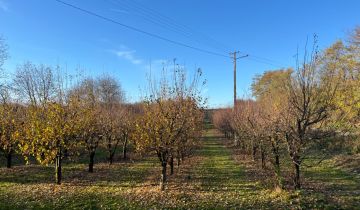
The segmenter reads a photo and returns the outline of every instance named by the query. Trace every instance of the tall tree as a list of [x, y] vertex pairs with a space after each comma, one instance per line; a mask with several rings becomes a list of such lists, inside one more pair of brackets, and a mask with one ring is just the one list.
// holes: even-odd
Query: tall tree
[[[334, 101], [338, 111], [332, 116], [333, 120], [333, 126], [335, 126], [337, 130], [345, 130], [343, 131], [354, 130], [359, 125], [360, 119], [360, 94], [359, 90], [360, 82], [360, 54], [356, 45], [356, 42], [347, 46], [341, 41], [338, 41], [326, 49], [321, 58], [320, 62], [324, 75], [331, 75], [338, 85], [337, 88], [338, 90], [335, 95]], [[330, 83], [334, 81], [327, 81]]]
[[79, 108], [77, 99], [66, 94], [67, 90], [65, 84], [59, 84], [65, 81], [57, 78], [61, 78], [60, 74], [56, 78], [52, 67], [42, 65], [39, 67], [28, 63], [18, 69], [15, 79], [15, 87], [19, 94], [26, 96], [23, 102], [28, 105], [26, 108], [26, 118], [23, 131], [19, 145], [22, 152], [27, 160], [29, 156], [34, 156], [40, 164], [46, 165], [55, 163], [55, 182], [61, 185], [62, 175], [62, 161], [65, 156], [65, 151], [69, 151], [76, 146], [77, 142], [78, 125], [77, 120]]
[[260, 76], [255, 77], [252, 86], [253, 97], [254, 95], [261, 108], [261, 117], [264, 122], [263, 128], [265, 132], [264, 134], [265, 142], [268, 146], [273, 158], [271, 162], [273, 165], [275, 176], [277, 180], [276, 187], [282, 187], [282, 181], [280, 167], [280, 150], [284, 142], [284, 137], [283, 133], [287, 130], [286, 120], [284, 120], [284, 116], [286, 116], [289, 109], [287, 101], [288, 101], [287, 96], [288, 96], [286, 86], [290, 80], [292, 69], [283, 70], [269, 71], [264, 73]]
[[187, 84], [186, 76], [184, 70], [180, 69], [174, 69], [171, 82], [166, 77], [162, 78], [160, 85], [156, 85], [150, 81], [150, 94], [146, 99], [144, 103], [144, 113], [137, 121], [135, 135], [136, 150], [144, 152], [155, 153], [160, 161], [162, 169], [160, 181], [160, 189], [164, 191], [167, 178], [167, 164], [171, 161], [183, 145], [188, 147], [192, 144], [186, 144], [187, 140], [197, 141], [196, 136], [193, 136], [193, 131], [201, 130], [199, 120], [199, 118], [193, 118], [201, 112], [202, 100], [199, 94], [198, 83], [202, 72], [198, 71], [193, 80]]
[[297, 66], [289, 83], [289, 122], [288, 120], [289, 129], [286, 133], [286, 138], [289, 154], [292, 160], [295, 169], [294, 176], [294, 188], [298, 190], [301, 186], [300, 177], [300, 167], [303, 160], [308, 153], [309, 146], [317, 140], [323, 138], [322, 133], [323, 133], [322, 126], [327, 119], [331, 116], [331, 113], [334, 109], [334, 99], [338, 85], [333, 74], [326, 74], [320, 67], [318, 54], [315, 40], [312, 53], [308, 55], [306, 50], [302, 64]]
[[100, 105], [101, 113], [99, 117], [103, 124], [102, 131], [103, 135], [102, 136], [108, 152], [108, 159], [110, 164], [112, 164], [115, 153], [117, 149], [119, 143], [125, 138], [127, 139], [127, 134], [128, 128], [123, 125], [127, 123], [127, 110], [124, 104], [124, 93], [118, 81], [111, 77], [107, 76], [103, 76], [97, 81], [98, 85], [99, 101]]
[[75, 87], [72, 92], [78, 99], [80, 103], [81, 109], [81, 117], [79, 121], [81, 127], [80, 136], [81, 140], [84, 145], [89, 156], [89, 160], [88, 171], [93, 172], [95, 154], [98, 147], [103, 137], [103, 126], [106, 124], [105, 119], [101, 113], [100, 100], [98, 88], [98, 84], [96, 80], [91, 78], [87, 78], [80, 83], [79, 86]]
[[[44, 104], [54, 100], [57, 92], [58, 91], [56, 83], [57, 81], [54, 74], [55, 72], [51, 66], [47, 66], [42, 64], [38, 65], [32, 64], [31, 62], [27, 62], [17, 67], [14, 80], [13, 85], [17, 94], [22, 101], [31, 105], [35, 106]], [[55, 69], [59, 70], [59, 66]]]
[[75, 104], [78, 102], [72, 100], [67, 104], [65, 105], [53, 102], [45, 104], [40, 107], [29, 107], [27, 121], [25, 125], [23, 141], [21, 141], [20, 146], [22, 151], [26, 156], [31, 155], [35, 157], [39, 163], [45, 165], [55, 163], [55, 181], [57, 184], [61, 184], [62, 176], [62, 161], [65, 156], [65, 151], [68, 151], [75, 147], [77, 143], [76, 139], [78, 130], [78, 125], [76, 122], [78, 108]]

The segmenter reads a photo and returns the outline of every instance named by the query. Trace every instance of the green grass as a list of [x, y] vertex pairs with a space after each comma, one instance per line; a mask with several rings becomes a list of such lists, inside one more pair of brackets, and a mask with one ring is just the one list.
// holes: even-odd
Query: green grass
[[36, 165], [24, 166], [16, 166], [12, 169], [1, 168], [0, 173], [0, 209], [109, 209], [129, 208], [128, 206], [136, 207], [136, 203], [127, 202], [126, 195], [130, 189], [136, 188], [143, 185], [146, 176], [148, 175], [150, 169], [154, 168], [155, 159], [149, 159], [133, 163], [116, 163], [110, 167], [105, 163], [99, 163], [95, 165], [95, 173], [90, 174], [86, 170], [87, 165], [81, 164], [65, 164], [63, 170], [63, 184], [59, 186], [53, 184], [53, 180], [54, 168]]
[[[156, 158], [148, 158], [132, 162], [117, 162], [110, 167], [105, 161], [105, 151], [99, 151], [93, 174], [87, 172], [87, 160], [86, 156], [81, 157], [77, 163], [68, 162], [64, 164], [63, 176], [64, 174], [63, 184], [59, 186], [53, 185], [53, 178], [54, 170], [52, 166], [45, 167], [34, 164], [27, 166], [22, 165], [20, 160], [13, 169], [0, 168], [0, 209], [356, 209], [359, 205], [359, 174], [348, 172], [334, 166], [335, 164], [332, 160], [328, 160], [315, 167], [303, 169], [304, 182], [302, 190], [298, 191], [272, 190], [259, 168], [255, 167], [253, 163], [238, 156], [234, 156], [233, 150], [225, 146], [225, 141], [214, 129], [209, 129], [204, 135], [201, 148], [190, 158], [186, 159], [181, 167], [175, 170], [175, 175], [169, 176], [166, 192], [160, 192], [157, 186], [160, 172], [159, 164]], [[284, 172], [291, 166], [284, 160]]]
[[357, 209], [360, 205], [360, 179], [359, 174], [350, 173], [339, 168], [334, 166], [335, 165], [331, 158], [319, 164], [315, 164], [314, 161], [309, 161], [305, 162], [310, 165], [315, 165], [314, 167], [304, 168], [303, 172], [305, 179], [304, 184], [304, 188], [301, 192], [304, 198], [304, 206], [306, 207], [313, 208], [315, 204], [317, 208], [328, 209]]
[[203, 160], [194, 171], [194, 175], [200, 182], [200, 191], [206, 192], [203, 200], [198, 200], [196, 205], [193, 206], [197, 208], [214, 209], [222, 209], [237, 208], [247, 209], [272, 208], [276, 209], [281, 208], [288, 208], [290, 207], [284, 197], [288, 197], [288, 193], [273, 193], [263, 187], [260, 182], [255, 179], [252, 179], [253, 174], [246, 170], [245, 166], [238, 164], [232, 157], [231, 151], [225, 146], [221, 137], [214, 133], [214, 130], [211, 130], [205, 134], [203, 148], [199, 151], [199, 155], [203, 157]]

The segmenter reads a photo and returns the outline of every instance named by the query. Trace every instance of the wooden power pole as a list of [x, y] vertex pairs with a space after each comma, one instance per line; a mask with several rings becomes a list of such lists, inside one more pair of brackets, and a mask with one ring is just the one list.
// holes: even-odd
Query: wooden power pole
[[[234, 105], [233, 109], [235, 113], [237, 101], [236, 82], [236, 77], [237, 59], [244, 58], [248, 56], [249, 55], [245, 55], [243, 56], [237, 57], [237, 53], [239, 53], [239, 51], [235, 51], [232, 53], [229, 54], [231, 55], [233, 59], [234, 69]], [[234, 133], [234, 142], [235, 146], [238, 146], [238, 139], [236, 133]]]
[[237, 57], [237, 53], [239, 53], [239, 51], [236, 51], [230, 54], [233, 56], [233, 61], [234, 67], [233, 72], [234, 76], [233, 80], [234, 78], [234, 111], [236, 107], [237, 94], [236, 91], [236, 67], [237, 61], [236, 63]]

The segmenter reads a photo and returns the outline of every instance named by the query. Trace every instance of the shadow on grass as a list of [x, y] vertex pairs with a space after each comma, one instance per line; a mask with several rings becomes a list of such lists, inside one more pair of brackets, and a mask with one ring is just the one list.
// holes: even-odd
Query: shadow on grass
[[304, 176], [305, 178], [303, 186], [304, 202], [308, 202], [304, 205], [309, 205], [310, 203], [314, 203], [314, 199], [318, 199], [317, 203], [323, 205], [324, 208], [330, 207], [337, 208], [353, 208], [356, 206], [360, 206], [360, 182], [359, 178], [353, 176], [353, 175], [336, 168], [331, 165], [325, 163], [318, 166], [304, 170]]
[[39, 197], [32, 195], [19, 195], [12, 192], [8, 193], [9, 197], [4, 201], [4, 197], [0, 196], [0, 209], [57, 209], [105, 209], [118, 209], [139, 208], [136, 203], [131, 203], [127, 201], [124, 197], [117, 195], [118, 191], [102, 191], [98, 189], [93, 190], [87, 189], [82, 190], [84, 191], [74, 191], [70, 193], [66, 191], [61, 191], [61, 194], [44, 195]]
[[92, 174], [83, 169], [81, 170], [82, 165], [76, 165], [67, 169], [66, 180], [74, 185], [87, 185], [106, 186], [113, 185], [119, 187], [132, 187], [140, 185], [144, 182], [148, 174], [148, 170], [158, 163], [153, 159], [149, 159], [145, 160], [139, 161], [132, 163], [127, 162], [125, 163], [115, 163], [111, 166], [107, 164], [97, 164]]
[[32, 184], [35, 183], [53, 183], [54, 181], [54, 168], [49, 166], [48, 167], [44, 166], [36, 165], [22, 165], [20, 166], [15, 166], [9, 169], [7, 168], [0, 168], [0, 183], [6, 182], [9, 183]]
[[[133, 162], [114, 163], [111, 167], [106, 163], [99, 163], [95, 165], [93, 174], [87, 171], [87, 164], [64, 163], [62, 172], [63, 174], [63, 183], [70, 183], [74, 185], [105, 185], [112, 184], [118, 186], [135, 186], [142, 183], [147, 172], [153, 165], [157, 163], [154, 159], [149, 159]], [[55, 179], [54, 177], [55, 173], [54, 166], [28, 165], [22, 165], [20, 166], [15, 166], [9, 169], [5, 168], [0, 168], [0, 183], [36, 184], [54, 183]]]
[[255, 193], [259, 188], [255, 183], [247, 182], [246, 179], [246, 171], [242, 169], [239, 165], [237, 165], [231, 157], [231, 153], [224, 145], [221, 141], [222, 136], [218, 135], [210, 135], [205, 136], [203, 140], [204, 144], [202, 150], [199, 151], [199, 155], [206, 157], [205, 161], [201, 163], [196, 174], [196, 179], [201, 182], [201, 186], [203, 191], [211, 191], [220, 192], [241, 190], [243, 192], [249, 195]]

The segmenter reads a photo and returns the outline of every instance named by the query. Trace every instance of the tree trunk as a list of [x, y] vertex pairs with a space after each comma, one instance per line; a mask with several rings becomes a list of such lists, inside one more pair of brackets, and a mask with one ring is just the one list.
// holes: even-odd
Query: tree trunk
[[111, 165], [113, 162], [113, 156], [111, 140], [107, 139], [108, 140], [107, 147], [108, 156], [107, 159], [109, 161], [109, 165]]
[[170, 175], [173, 175], [174, 173], [174, 159], [175, 158], [171, 157], [170, 162]]
[[256, 159], [257, 148], [258, 147], [254, 146], [252, 148], [252, 153], [253, 161], [257, 160]]
[[60, 185], [61, 184], [62, 176], [62, 165], [61, 152], [58, 152], [58, 153], [55, 160], [55, 178], [56, 184]]
[[68, 158], [69, 155], [67, 147], [65, 150], [64, 148], [64, 158]]
[[280, 158], [278, 154], [276, 154], [275, 157], [275, 166], [276, 168], [280, 168], [280, 162], [279, 158]]
[[12, 164], [12, 155], [13, 151], [11, 150], [6, 154], [7, 164], [7, 168], [11, 168]]
[[108, 161], [109, 159], [109, 163], [111, 166], [113, 162], [113, 158], [115, 153], [110, 152], [112, 153], [109, 154]]
[[162, 172], [160, 180], [160, 190], [163, 191], [165, 190], [166, 177], [166, 173], [167, 161], [162, 161]]
[[239, 146], [239, 140], [237, 135], [234, 131], [233, 135], [234, 137], [234, 146]]
[[93, 172], [94, 160], [95, 152], [90, 152], [90, 156], [89, 167], [88, 172], [92, 173]]
[[177, 168], [179, 168], [181, 163], [181, 160], [180, 153], [181, 152], [177, 151], [177, 159], [176, 157], [177, 161]]
[[280, 161], [279, 148], [276, 143], [278, 139], [275, 137], [276, 138], [273, 142], [271, 136], [270, 139], [272, 147], [272, 152], [274, 159], [275, 159], [273, 163], [274, 167], [274, 169], [276, 180], [277, 181], [276, 184], [277, 186], [275, 187], [283, 188], [283, 181], [281, 177], [280, 165]]
[[275, 174], [277, 181], [277, 187], [282, 188], [283, 186], [283, 182], [281, 177], [280, 164], [279, 155], [277, 154], [275, 154], [275, 165], [274, 163], [275, 170]]
[[266, 167], [266, 160], [265, 162], [266, 157], [265, 152], [263, 148], [261, 148], [261, 159], [262, 169], [265, 169]]
[[293, 182], [294, 180], [294, 189], [296, 190], [301, 188], [300, 177], [300, 162], [296, 159], [292, 161], [294, 161], [294, 165], [295, 171], [294, 178]]
[[125, 140], [123, 146], [123, 159], [126, 160], [127, 158], [127, 146], [128, 138], [125, 138]]

